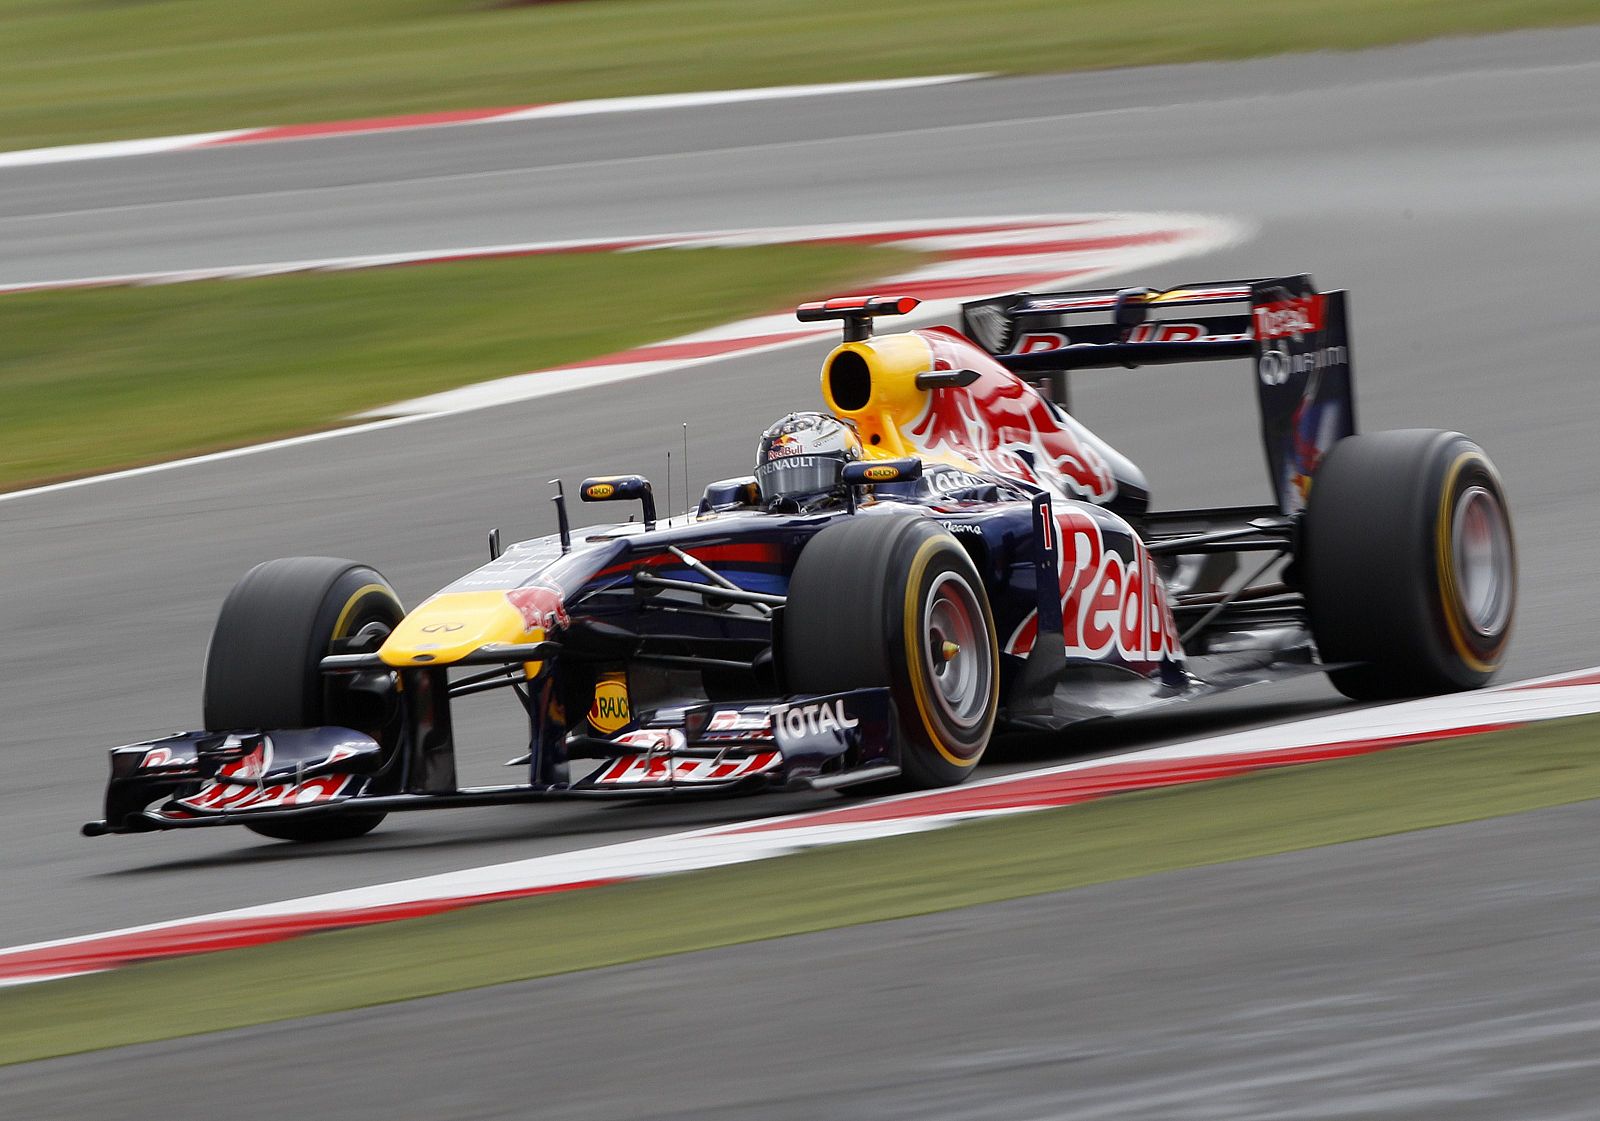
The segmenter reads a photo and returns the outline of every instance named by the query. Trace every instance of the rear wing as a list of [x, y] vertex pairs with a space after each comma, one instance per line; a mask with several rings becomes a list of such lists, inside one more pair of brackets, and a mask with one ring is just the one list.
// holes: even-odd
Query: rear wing
[[1058, 403], [1067, 405], [1067, 371], [1079, 369], [1123, 367], [1249, 357], [1254, 369], [1267, 465], [1279, 507], [1287, 515], [1303, 508], [1313, 473], [1332, 443], [1356, 430], [1345, 291], [1317, 292], [1309, 275], [1285, 277], [1186, 285], [1164, 291], [1136, 288], [1016, 294], [966, 303], [962, 312], [963, 332], [1017, 374], [1045, 385]]

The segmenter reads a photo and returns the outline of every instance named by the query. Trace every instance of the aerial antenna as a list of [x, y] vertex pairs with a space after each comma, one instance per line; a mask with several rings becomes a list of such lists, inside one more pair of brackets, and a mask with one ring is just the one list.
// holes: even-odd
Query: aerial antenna
[[688, 422], [682, 422], [683, 442], [683, 468], [685, 476], [686, 506], [686, 518], [689, 512], [689, 504], [692, 500], [692, 491], [690, 487], [688, 452]]
[[669, 524], [671, 519], [672, 501], [671, 491], [672, 483], [671, 450], [668, 449], [666, 454], [667, 458], [667, 470], [666, 474], [667, 480], [666, 508], [668, 517]]
[[571, 540], [570, 527], [565, 500], [563, 484], [559, 478], [548, 481], [556, 487], [556, 493], [552, 498], [556, 509], [558, 520], [558, 528], [562, 553], [565, 554], [571, 551]]

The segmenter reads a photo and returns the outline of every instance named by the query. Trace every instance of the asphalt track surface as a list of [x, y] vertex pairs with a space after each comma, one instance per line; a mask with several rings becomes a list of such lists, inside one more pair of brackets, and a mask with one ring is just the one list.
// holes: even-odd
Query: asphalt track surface
[[31, 1064], [0, 1075], [0, 1114], [32, 1121], [105, 1116], [170, 1119], [332, 1117], [353, 1121], [411, 1118], [671, 1119], [1031, 1121], [1042, 1118], [1109, 1121], [1329, 1121], [1336, 1118], [1579, 1121], [1592, 1119], [1600, 1026], [1600, 951], [1591, 934], [1600, 881], [1592, 856], [1600, 803], [1590, 804], [1137, 879], [969, 909], [746, 945], [329, 1016]]
[[[1508, 679], [1594, 664], [1593, 356], [1600, 350], [1593, 286], [1600, 213], [1600, 30], [1581, 29], [1372, 52], [1104, 74], [991, 81], [908, 94], [368, 136], [7, 171], [0, 179], [0, 282], [392, 250], [751, 225], [1087, 210], [1182, 210], [1241, 217], [1259, 228], [1247, 243], [1133, 278], [1155, 284], [1308, 269], [1325, 285], [1351, 288], [1361, 426], [1459, 428], [1482, 441], [1505, 474], [1520, 538], [1523, 600]], [[369, 839], [319, 850], [267, 843], [241, 831], [86, 841], [74, 830], [98, 811], [106, 746], [189, 725], [197, 719], [199, 666], [217, 603], [250, 564], [276, 555], [346, 555], [378, 565], [412, 603], [480, 559], [488, 526], [516, 537], [551, 531], [544, 479], [660, 467], [690, 420], [695, 481], [746, 471], [758, 430], [780, 412], [815, 403], [818, 346], [264, 454], [0, 503], [0, 622], [7, 628], [0, 814], [0, 943], [13, 944], [625, 839], [825, 801], [830, 795], [654, 807], [558, 805], [396, 816]], [[1248, 373], [1222, 365], [1082, 376], [1074, 389], [1079, 415], [1146, 466], [1161, 507], [1265, 498]], [[1328, 687], [1311, 680], [1181, 714], [1029, 746], [995, 765], [1017, 767], [1290, 716], [1338, 703]], [[466, 778], [501, 782], [516, 730], [509, 715], [466, 719]]]

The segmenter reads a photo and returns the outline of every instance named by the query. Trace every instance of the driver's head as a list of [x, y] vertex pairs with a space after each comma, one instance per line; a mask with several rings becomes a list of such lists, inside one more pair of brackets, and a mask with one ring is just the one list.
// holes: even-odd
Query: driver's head
[[852, 428], [830, 415], [813, 412], [790, 413], [761, 434], [755, 472], [764, 505], [770, 506], [782, 500], [804, 507], [839, 491], [844, 465], [861, 457], [861, 443]]

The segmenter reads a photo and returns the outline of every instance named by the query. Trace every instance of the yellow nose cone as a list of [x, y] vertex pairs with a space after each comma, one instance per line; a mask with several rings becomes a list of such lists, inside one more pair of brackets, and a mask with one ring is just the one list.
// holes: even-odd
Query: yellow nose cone
[[545, 635], [542, 627], [528, 629], [523, 616], [502, 591], [440, 594], [425, 602], [403, 619], [379, 651], [382, 662], [393, 667], [447, 665], [486, 644], [513, 644], [541, 641]]

